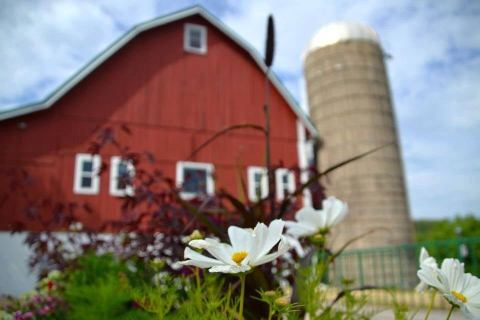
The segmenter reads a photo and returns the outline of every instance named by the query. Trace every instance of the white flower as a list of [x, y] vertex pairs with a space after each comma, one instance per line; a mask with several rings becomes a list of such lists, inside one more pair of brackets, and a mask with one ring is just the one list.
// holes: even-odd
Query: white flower
[[299, 257], [302, 258], [305, 256], [305, 251], [302, 246], [298, 239], [298, 238], [293, 237], [288, 235], [285, 236], [287, 243], [288, 241], [289, 246], [293, 248]]
[[74, 222], [69, 225], [69, 227], [70, 231], [74, 231], [73, 232], [77, 231], [81, 231], [83, 228], [83, 224], [80, 222]]
[[480, 319], [480, 279], [470, 274], [464, 272], [464, 265], [456, 259], [445, 259], [442, 264], [440, 269], [425, 265], [417, 273], [420, 279], [428, 285], [438, 290], [451, 304], [460, 308], [464, 315], [471, 319]]
[[[190, 241], [189, 246], [198, 249], [205, 249], [212, 257], [206, 256], [188, 247], [185, 250], [184, 256], [187, 260], [180, 262], [182, 265], [195, 266], [201, 268], [209, 268], [209, 272], [236, 273], [250, 271], [254, 267], [274, 260], [281, 255], [288, 251], [289, 246], [286, 240], [282, 235], [285, 222], [281, 220], [273, 220], [268, 227], [262, 223], [258, 223], [254, 229], [245, 229], [234, 226], [229, 227], [228, 232], [231, 244], [221, 243], [219, 240], [211, 238]], [[277, 243], [279, 244], [277, 252], [269, 253]]]
[[[422, 247], [420, 253], [419, 259], [419, 263], [420, 269], [427, 267], [431, 268], [438, 269], [438, 266], [436, 261], [435, 258], [431, 257], [428, 252], [424, 247]], [[428, 288], [428, 286], [424, 281], [420, 281], [416, 288], [417, 291], [421, 292]]]
[[333, 197], [329, 197], [323, 201], [323, 209], [319, 210], [316, 210], [310, 207], [305, 207], [298, 211], [295, 216], [296, 222], [292, 221], [288, 221], [286, 225], [288, 229], [286, 232], [295, 237], [304, 237], [313, 235], [319, 233], [327, 233], [329, 229], [341, 221], [348, 212], [348, 208], [347, 204]]

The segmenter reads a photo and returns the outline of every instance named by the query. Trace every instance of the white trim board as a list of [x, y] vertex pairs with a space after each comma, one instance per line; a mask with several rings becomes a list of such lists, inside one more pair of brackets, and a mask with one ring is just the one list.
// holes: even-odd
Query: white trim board
[[[196, 54], [203, 55], [207, 54], [208, 48], [207, 34], [208, 34], [206, 27], [202, 25], [189, 23], [185, 23], [184, 26], [183, 42], [184, 46], [184, 50], [187, 52]], [[191, 46], [190, 41], [191, 31], [198, 31], [200, 36], [200, 47], [198, 48]]]
[[[176, 183], [179, 188], [182, 188], [184, 180], [184, 169], [186, 168], [197, 169], [206, 171], [206, 195], [213, 195], [215, 191], [215, 186], [213, 177], [214, 169], [214, 165], [210, 163], [191, 162], [183, 161], [178, 161], [176, 165]], [[194, 193], [182, 191], [181, 190], [180, 194], [183, 199], [191, 199], [199, 195], [198, 193]]]
[[[264, 167], [255, 166], [251, 166], [247, 168], [248, 188], [248, 196], [251, 201], [258, 201], [267, 197], [269, 193], [268, 178], [267, 169]], [[260, 199], [258, 199], [256, 191], [255, 178], [255, 174], [261, 174], [260, 187]]]
[[128, 173], [132, 179], [135, 175], [135, 170], [134, 166], [130, 161], [123, 159], [119, 156], [112, 156], [110, 162], [110, 178], [109, 189], [110, 195], [119, 197], [123, 197], [127, 195], [132, 196], [134, 193], [134, 189], [132, 185], [128, 185], [123, 189], [117, 188], [117, 184], [119, 177], [120, 179], [118, 169], [120, 163], [125, 163], [127, 167]]
[[275, 176], [276, 190], [277, 200], [282, 200], [285, 198], [283, 177], [286, 175], [287, 177], [287, 190], [289, 194], [291, 194], [295, 192], [295, 175], [293, 171], [286, 168], [279, 168], [275, 170]]
[[[95, 155], [83, 153], [80, 153], [75, 156], [74, 180], [73, 193], [78, 194], [95, 195], [99, 193], [100, 189], [100, 177], [98, 174], [101, 168], [101, 158], [99, 155]], [[83, 165], [84, 161], [92, 161], [92, 170], [90, 174], [84, 173], [83, 169]], [[91, 178], [91, 187], [82, 187], [82, 178]]]

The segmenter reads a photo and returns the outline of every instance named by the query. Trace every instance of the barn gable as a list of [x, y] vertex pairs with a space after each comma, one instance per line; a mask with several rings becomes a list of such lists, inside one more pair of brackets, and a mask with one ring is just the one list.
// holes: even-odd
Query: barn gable
[[[196, 15], [200, 16], [219, 30], [246, 52], [263, 72], [266, 72], [266, 67], [261, 56], [252, 46], [242, 39], [231, 29], [203, 8], [199, 6], [196, 6], [183, 10], [158, 18], [136, 25], [111, 45], [95, 57], [85, 66], [76, 73], [57, 89], [40, 102], [19, 107], [15, 109], [5, 111], [0, 113], [0, 120], [7, 119], [50, 108], [54, 104], [80, 82], [133, 39], [145, 31]], [[318, 133], [308, 117], [301, 109], [295, 100], [274, 73], [270, 71], [269, 78], [271, 82], [295, 114], [312, 136], [318, 136]]]

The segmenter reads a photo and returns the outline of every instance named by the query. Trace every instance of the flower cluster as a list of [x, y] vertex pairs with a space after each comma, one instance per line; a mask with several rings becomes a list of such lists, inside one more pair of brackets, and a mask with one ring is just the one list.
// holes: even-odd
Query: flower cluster
[[[223, 243], [216, 238], [196, 239], [191, 240], [185, 250], [184, 255], [187, 260], [181, 262], [182, 265], [208, 268], [210, 272], [233, 273], [240, 273], [249, 271], [255, 267], [273, 261], [290, 249], [292, 242], [292, 238], [306, 237], [318, 234], [324, 235], [346, 215], [348, 208], [346, 204], [333, 197], [323, 200], [323, 210], [318, 210], [308, 207], [303, 208], [297, 212], [295, 217], [297, 221], [290, 221], [286, 222], [279, 219], [272, 221], [268, 227], [263, 223], [258, 223], [254, 229], [248, 229], [230, 226], [228, 230], [229, 239], [231, 244]], [[283, 230], [286, 225], [289, 238], [283, 236]], [[201, 254], [201, 250], [206, 250], [211, 257]], [[277, 248], [271, 252], [274, 247]]]
[[[298, 251], [302, 251], [298, 238], [318, 235], [323, 239], [330, 229], [344, 217], [348, 210], [347, 205], [332, 197], [323, 202], [323, 209], [318, 211], [311, 208], [304, 208], [296, 213], [296, 222], [292, 221], [288, 222], [278, 219], [272, 221], [268, 226], [260, 222], [253, 229], [234, 226], [228, 227], [228, 236], [231, 244], [221, 242], [215, 238], [209, 238], [201, 239], [201, 234], [191, 238], [184, 252], [185, 260], [180, 262], [181, 265], [207, 269], [211, 272], [216, 272], [240, 275], [240, 286], [239, 319], [243, 319], [243, 313], [245, 282], [245, 274], [260, 265], [268, 263], [287, 253], [292, 245]], [[265, 297], [270, 306], [270, 317], [275, 313], [281, 313], [293, 307], [285, 297], [277, 297], [274, 301]], [[283, 235], [284, 228], [287, 224], [288, 235]], [[313, 244], [315, 239], [311, 239]], [[205, 250], [208, 256], [204, 254]]]
[[[214, 238], [198, 239], [190, 241], [188, 245], [198, 250], [205, 249], [213, 258], [208, 257], [188, 247], [185, 250], [185, 256], [188, 260], [181, 262], [184, 265], [195, 266], [201, 268], [209, 268], [209, 272], [236, 273], [248, 271], [257, 266], [274, 260], [286, 252], [289, 248], [286, 239], [282, 235], [285, 222], [281, 220], [274, 220], [268, 227], [262, 223], [258, 223], [254, 229], [245, 229], [234, 226], [228, 227], [228, 233], [231, 244], [222, 243], [218, 240]], [[278, 243], [278, 247], [275, 252], [271, 253], [270, 252]]]
[[25, 298], [25, 299], [21, 301], [19, 306], [16, 307], [20, 309], [13, 312], [12, 318], [18, 320], [34, 319], [37, 317], [46, 317], [55, 314], [58, 310], [62, 303], [58, 298], [53, 296], [40, 294], [35, 294]]
[[420, 256], [420, 268], [417, 273], [421, 281], [417, 289], [422, 290], [429, 287], [437, 291], [451, 304], [452, 308], [459, 308], [466, 317], [473, 319], [480, 319], [480, 279], [469, 273], [465, 273], [463, 263], [456, 259], [449, 258], [444, 259], [439, 269], [435, 259], [429, 256], [426, 250], [422, 248]]

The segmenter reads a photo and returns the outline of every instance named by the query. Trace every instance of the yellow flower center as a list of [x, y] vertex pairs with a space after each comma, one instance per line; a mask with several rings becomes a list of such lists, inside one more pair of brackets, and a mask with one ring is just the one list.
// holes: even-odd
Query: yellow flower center
[[456, 298], [463, 303], [466, 303], [467, 301], [467, 299], [463, 294], [456, 291], [451, 291], [452, 295]]
[[233, 253], [232, 258], [233, 261], [239, 265], [240, 265], [243, 260], [245, 259], [248, 254], [246, 251], [240, 251]]

